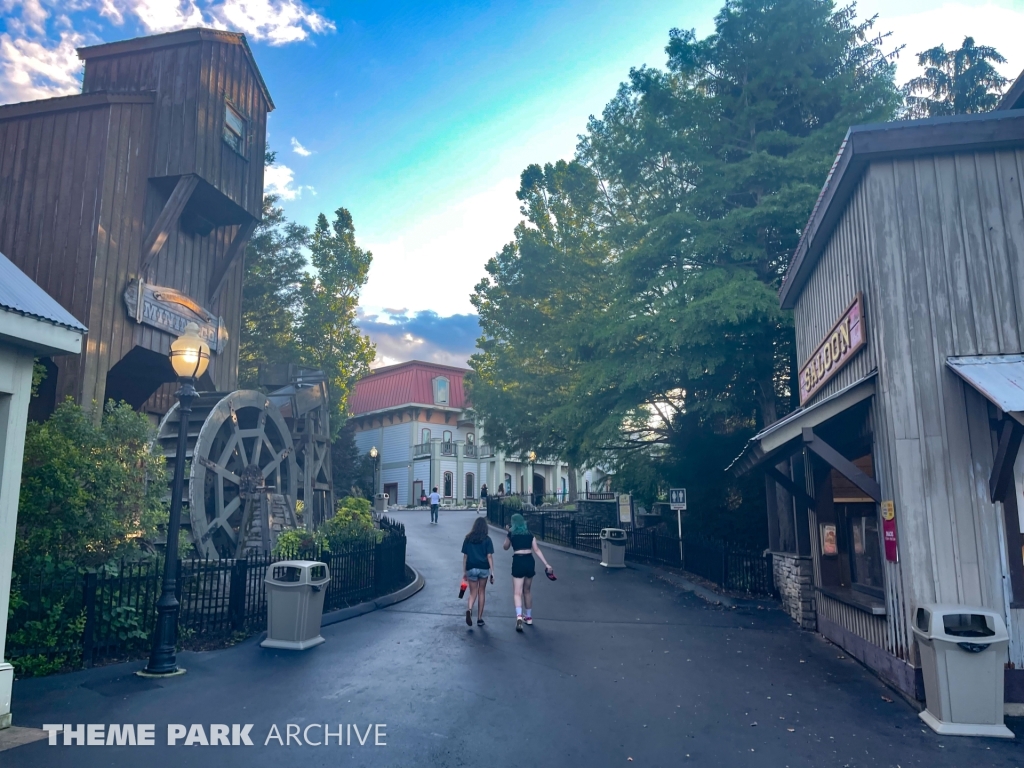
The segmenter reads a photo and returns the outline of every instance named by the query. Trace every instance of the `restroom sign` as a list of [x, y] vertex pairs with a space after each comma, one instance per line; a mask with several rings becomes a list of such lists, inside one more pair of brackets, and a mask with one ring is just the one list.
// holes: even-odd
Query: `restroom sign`
[[885, 556], [887, 561], [892, 562], [898, 562], [898, 557], [897, 538], [894, 506], [894, 502], [890, 500], [881, 501], [881, 508], [883, 527], [883, 537]]
[[680, 488], [675, 488], [670, 490], [669, 495], [670, 507], [672, 511], [687, 511], [686, 489]]

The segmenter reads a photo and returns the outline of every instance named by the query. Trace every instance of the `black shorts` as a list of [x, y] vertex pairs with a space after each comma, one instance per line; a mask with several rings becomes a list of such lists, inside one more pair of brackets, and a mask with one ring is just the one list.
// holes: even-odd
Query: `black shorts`
[[531, 553], [524, 555], [513, 555], [512, 568], [512, 578], [533, 578], [535, 575], [535, 558]]

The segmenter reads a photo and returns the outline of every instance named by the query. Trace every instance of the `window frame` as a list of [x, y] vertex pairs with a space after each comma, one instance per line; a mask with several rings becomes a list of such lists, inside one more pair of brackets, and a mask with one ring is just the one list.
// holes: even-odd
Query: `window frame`
[[[451, 397], [451, 383], [449, 378], [444, 376], [438, 376], [433, 379], [433, 394], [434, 404], [446, 406], [450, 405]], [[441, 382], [444, 382], [444, 398], [440, 398], [441, 386]]]
[[[225, 109], [222, 124], [222, 141], [243, 159], [248, 160], [249, 145], [251, 134], [251, 119], [229, 99], [225, 98], [224, 103]], [[241, 132], [237, 132], [229, 120], [230, 115], [237, 117], [241, 128]], [[229, 133], [237, 138], [237, 145], [228, 137]]]
[[466, 471], [464, 481], [464, 498], [476, 498], [475, 477], [475, 473]]
[[449, 499], [454, 497], [454, 474], [450, 471], [444, 471], [442, 478], [442, 494], [443, 498]]

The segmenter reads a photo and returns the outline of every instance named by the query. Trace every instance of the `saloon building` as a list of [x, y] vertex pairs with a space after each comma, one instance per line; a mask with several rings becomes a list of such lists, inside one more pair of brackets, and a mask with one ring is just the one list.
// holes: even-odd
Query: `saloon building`
[[[376, 489], [388, 493], [390, 504], [416, 505], [422, 492], [437, 487], [446, 503], [461, 504], [477, 500], [482, 485], [486, 483], [489, 493], [521, 493], [567, 497], [569, 468], [565, 463], [536, 456], [509, 457], [487, 444], [485, 429], [472, 410], [463, 384], [467, 369], [417, 361], [379, 368], [357, 383], [349, 401], [357, 449], [365, 455], [375, 446], [379, 452]], [[602, 482], [604, 476], [591, 469], [579, 474], [580, 491]]]
[[1024, 702], [1024, 466], [1018, 452], [1024, 430], [1024, 113], [1022, 78], [995, 113], [851, 127], [811, 216], [780, 291], [781, 307], [793, 310], [799, 359], [800, 408], [756, 435], [733, 465], [734, 471], [763, 470], [785, 493], [769, 493], [769, 530], [777, 583], [787, 610], [802, 626], [819, 631], [911, 698], [924, 699], [920, 663], [910, 624], [917, 606], [926, 602], [981, 605], [1001, 612], [1011, 633], [1005, 682], [1009, 712]]
[[243, 252], [262, 212], [266, 117], [274, 106], [243, 34], [204, 29], [187, 30], [83, 48], [77, 52], [85, 64], [81, 94], [0, 107], [0, 251], [89, 330], [81, 356], [48, 356], [43, 361], [49, 371], [34, 406], [40, 419], [67, 395], [85, 405], [114, 398], [155, 415], [170, 407], [174, 376], [167, 358], [169, 346], [190, 320], [198, 323], [214, 354], [200, 389], [226, 392], [236, 389]]

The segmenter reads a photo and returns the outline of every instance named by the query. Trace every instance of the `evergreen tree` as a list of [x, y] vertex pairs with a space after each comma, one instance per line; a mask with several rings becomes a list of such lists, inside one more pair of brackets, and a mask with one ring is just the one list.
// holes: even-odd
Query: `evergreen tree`
[[924, 74], [908, 82], [905, 87], [907, 112], [912, 117], [931, 117], [962, 114], [975, 114], [992, 110], [998, 103], [1001, 94], [1009, 80], [1000, 75], [993, 65], [1005, 63], [1005, 58], [993, 47], [976, 45], [973, 37], [967, 36], [959, 49], [947, 52], [942, 44], [918, 54], [918, 64], [924, 68]]
[[359, 330], [355, 323], [360, 289], [366, 282], [373, 255], [356, 245], [352, 215], [344, 208], [337, 208], [333, 223], [329, 224], [324, 213], [319, 215], [310, 240], [310, 263], [314, 271], [306, 273], [301, 281], [299, 292], [302, 310], [295, 331], [300, 359], [303, 364], [324, 371], [328, 385], [332, 413], [331, 418], [332, 437], [336, 437], [344, 423], [347, 413], [347, 400], [356, 380], [369, 372], [369, 367], [375, 356], [374, 346]]
[[593, 173], [578, 163], [560, 162], [543, 166], [531, 165], [522, 174], [518, 197], [525, 220], [515, 229], [515, 240], [504, 247], [486, 266], [488, 276], [477, 286], [471, 300], [479, 313], [482, 335], [478, 343], [481, 351], [469, 361], [475, 372], [468, 379], [474, 409], [485, 419], [488, 441], [517, 456], [534, 450], [538, 455], [561, 458], [569, 464], [570, 496], [575, 496], [575, 472], [586, 460], [573, 405], [574, 390], [581, 364], [591, 356], [593, 323], [604, 307], [603, 297], [608, 251], [599, 236], [595, 215], [599, 190]]

